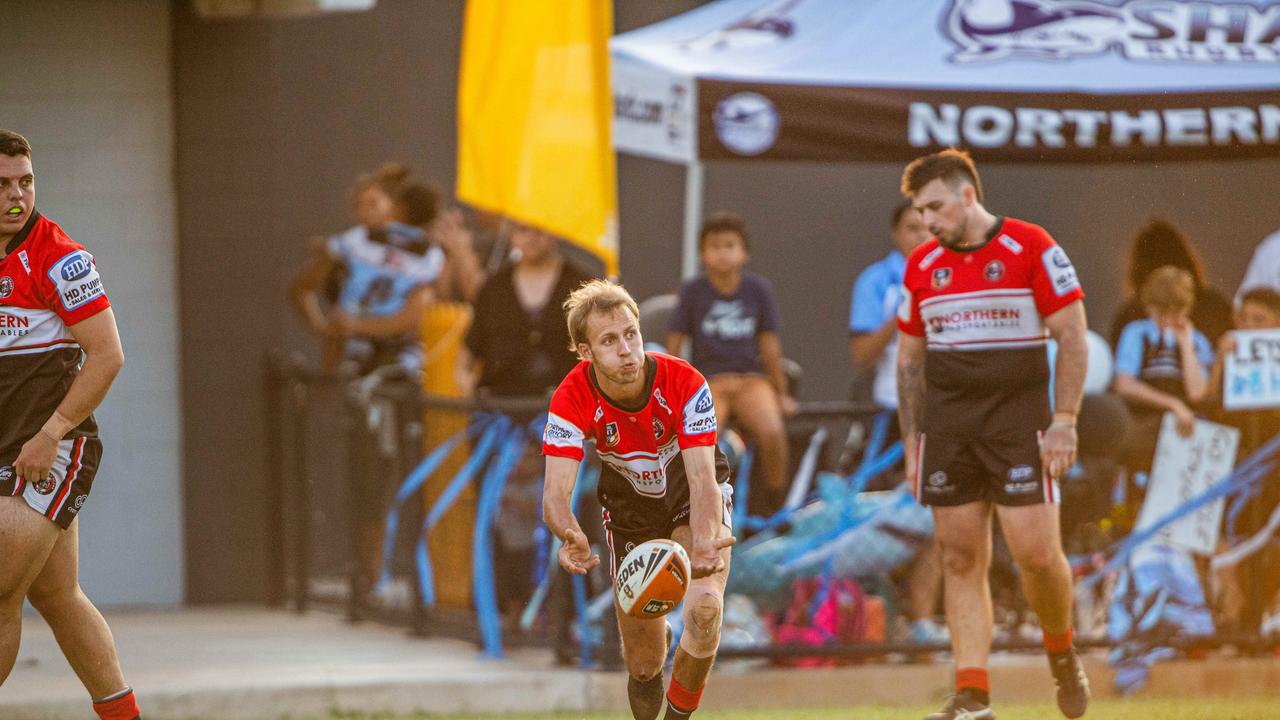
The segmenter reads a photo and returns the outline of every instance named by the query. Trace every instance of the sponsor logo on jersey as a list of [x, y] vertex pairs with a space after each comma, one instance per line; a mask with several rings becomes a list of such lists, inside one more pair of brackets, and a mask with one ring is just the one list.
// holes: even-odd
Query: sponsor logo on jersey
[[989, 262], [984, 268], [984, 278], [990, 282], [995, 282], [1001, 279], [1004, 275], [1005, 271], [1005, 265], [998, 259]]
[[1056, 246], [1048, 249], [1042, 254], [1042, 263], [1051, 281], [1055, 293], [1060, 297], [1076, 290], [1080, 287], [1076, 272], [1070, 260], [1061, 248]]
[[905, 323], [910, 322], [913, 297], [910, 290], [904, 286], [900, 288], [900, 297], [898, 309], [898, 318]]
[[1002, 235], [998, 238], [999, 242], [1016, 255], [1020, 255], [1023, 250], [1023, 246], [1012, 238], [1006, 235]]
[[21, 250], [18, 254], [19, 259], [25, 271], [30, 274], [31, 270], [28, 257], [26, 250]]
[[922, 271], [927, 270], [942, 254], [945, 250], [940, 246], [926, 254], [917, 267]]
[[0, 312], [0, 337], [22, 337], [30, 334], [30, 318], [22, 315], [11, 315]]
[[709, 412], [712, 408], [712, 398], [708, 387], [704, 386], [697, 398], [695, 407], [695, 411], [699, 413], [704, 413]]
[[6, 299], [12, 294], [14, 285], [12, 279], [8, 276], [0, 277], [0, 299]]
[[71, 311], [90, 302], [104, 294], [104, 290], [91, 256], [83, 250], [77, 250], [66, 255], [54, 263], [49, 272], [49, 277], [57, 287], [63, 305], [66, 310]]
[[602, 406], [597, 406], [596, 411], [594, 415], [593, 422], [598, 422], [603, 416], [604, 412]]
[[653, 396], [661, 407], [669, 414], [673, 414], [671, 410], [663, 396], [660, 388], [655, 387]]
[[1033, 480], [1030, 481], [1016, 482], [1009, 482], [1004, 485], [1005, 492], [1009, 494], [1027, 494], [1039, 491], [1039, 483]]
[[934, 270], [932, 274], [932, 287], [935, 289], [942, 289], [948, 286], [951, 281], [953, 273], [951, 268], [947, 267], [942, 267]]
[[86, 277], [92, 269], [92, 262], [86, 253], [77, 251], [63, 258], [59, 263], [59, 275], [66, 281], [74, 281]]
[[546, 444], [562, 447], [581, 447], [584, 437], [582, 431], [574, 425], [554, 414], [549, 414], [547, 422], [544, 428], [543, 440]]
[[605, 436], [606, 446], [612, 447], [618, 443], [620, 438], [620, 433], [618, 425], [616, 422], [608, 422], [605, 426]]
[[665, 432], [665, 429], [662, 423], [656, 417], [652, 419], [652, 424], [655, 440], [660, 440], [663, 436]]
[[51, 495], [56, 488], [56, 480], [51, 473], [40, 479], [35, 481], [32, 485], [37, 492], [42, 495]]

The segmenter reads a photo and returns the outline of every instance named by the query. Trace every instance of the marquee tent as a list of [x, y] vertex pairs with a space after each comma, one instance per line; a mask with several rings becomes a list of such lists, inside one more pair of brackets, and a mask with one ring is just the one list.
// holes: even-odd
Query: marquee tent
[[900, 161], [951, 145], [967, 148], [980, 160], [1018, 162], [1102, 162], [1280, 156], [1280, 0], [1110, 0], [720, 0], [659, 23], [614, 37], [610, 44], [614, 98], [614, 145], [619, 151], [687, 165], [685, 275], [697, 266], [691, 239], [699, 220], [704, 160], [849, 161]]

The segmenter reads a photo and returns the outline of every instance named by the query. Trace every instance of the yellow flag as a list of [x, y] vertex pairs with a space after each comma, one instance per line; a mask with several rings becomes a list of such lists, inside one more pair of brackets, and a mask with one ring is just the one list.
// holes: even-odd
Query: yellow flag
[[616, 275], [618, 258], [615, 160], [611, 140], [611, 96], [607, 43], [612, 30], [612, 0], [467, 0], [458, 95], [458, 197], [468, 203], [537, 226], [565, 238], [602, 257], [608, 274]]

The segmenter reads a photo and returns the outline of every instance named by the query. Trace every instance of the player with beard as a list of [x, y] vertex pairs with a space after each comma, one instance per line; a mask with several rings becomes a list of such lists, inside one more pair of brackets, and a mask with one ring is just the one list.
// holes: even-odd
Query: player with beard
[[[1071, 619], [1072, 579], [1060, 542], [1057, 479], [1073, 465], [1077, 448], [1076, 417], [1081, 402], [1087, 355], [1083, 293], [1069, 258], [1043, 228], [1014, 218], [998, 216], [985, 209], [979, 175], [967, 153], [951, 149], [913, 160], [904, 171], [901, 188], [934, 237], [913, 250], [904, 272], [897, 365], [900, 421], [908, 475], [920, 502], [933, 508], [936, 534], [943, 551], [945, 608], [956, 665], [956, 695], [926, 720], [991, 720], [987, 666], [993, 623], [988, 574], [993, 506], [1021, 576], [1023, 591], [1039, 618], [1061, 711], [1070, 719], [1084, 715], [1089, 696], [1087, 680], [1073, 645]], [[1058, 343], [1051, 411], [1046, 343], [1051, 335]]]
[[[565, 571], [582, 576], [599, 563], [571, 509], [571, 499], [586, 439], [594, 439], [603, 465], [597, 492], [602, 507], [612, 577], [631, 548], [651, 539], [671, 538], [687, 548], [692, 576], [684, 600], [684, 628], [674, 660], [664, 720], [687, 718], [698, 706], [717, 652], [731, 545], [731, 492], [728, 463], [716, 445], [716, 414], [705, 378], [684, 360], [660, 353], [645, 353], [636, 303], [620, 285], [595, 279], [575, 290], [564, 304], [571, 345], [581, 360], [554, 392], [543, 440], [545, 458], [544, 521], [563, 545], [558, 558]], [[639, 619], [623, 613], [615, 601], [632, 714], [638, 720], [654, 720], [663, 706], [663, 665], [668, 651], [667, 623], [663, 618]]]

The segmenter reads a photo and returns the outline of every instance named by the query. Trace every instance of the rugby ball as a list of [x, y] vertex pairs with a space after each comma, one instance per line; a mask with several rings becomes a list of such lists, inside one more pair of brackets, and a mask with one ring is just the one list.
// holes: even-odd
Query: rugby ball
[[644, 619], [661, 617], [672, 611], [683, 600], [690, 578], [690, 561], [686, 551], [679, 543], [668, 539], [656, 539], [642, 543], [627, 553], [617, 570], [614, 580], [615, 595], [622, 611], [633, 617]]

